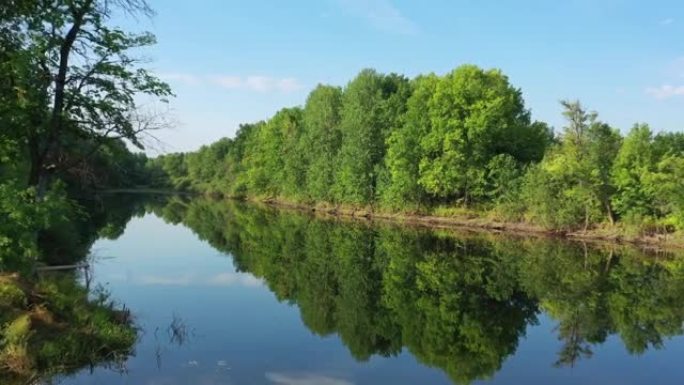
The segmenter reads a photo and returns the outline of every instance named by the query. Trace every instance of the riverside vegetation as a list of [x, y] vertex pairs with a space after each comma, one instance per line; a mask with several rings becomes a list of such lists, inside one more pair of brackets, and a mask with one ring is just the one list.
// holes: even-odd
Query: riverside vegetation
[[98, 238], [115, 235], [117, 220], [94, 192], [103, 188], [126, 187], [142, 184], [147, 180], [145, 155], [130, 153], [126, 143], [141, 147], [148, 131], [164, 125], [157, 115], [136, 106], [136, 99], [143, 95], [162, 100], [171, 95], [170, 87], [140, 67], [141, 61], [130, 53], [154, 43], [154, 37], [148, 33], [132, 34], [111, 25], [114, 17], [121, 14], [150, 15], [151, 11], [143, 0], [67, 0], [52, 2], [33, 0], [9, 0], [0, 2], [0, 384], [39, 383], [57, 374], [70, 373], [84, 366], [115, 364], [129, 355], [138, 335], [129, 314], [109, 299], [104, 291], [83, 285], [80, 274], [63, 273], [52, 276], [36, 272], [39, 266], [47, 264], [67, 265], [82, 262], [88, 255], [91, 244]]
[[395, 74], [387, 75], [365, 69], [344, 87], [319, 85], [309, 95], [303, 107], [283, 108], [267, 121], [242, 125], [234, 138], [224, 138], [195, 152], [163, 155], [152, 161], [172, 188], [223, 196], [286, 202], [366, 215], [373, 213], [419, 214], [446, 217], [483, 217], [489, 220], [529, 224], [538, 229], [640, 239], [653, 235], [680, 234], [684, 226], [684, 133], [664, 132], [656, 134], [645, 124], [636, 124], [625, 136], [574, 100], [560, 102], [568, 124], [556, 133], [544, 122], [531, 121], [531, 112], [525, 107], [521, 90], [514, 87], [502, 72], [464, 65], [445, 75], [427, 74], [411, 79]]
[[500, 70], [485, 70], [467, 64], [444, 76], [429, 74], [412, 79], [365, 69], [345, 87], [320, 85], [312, 91], [303, 107], [281, 109], [271, 120], [243, 125], [234, 138], [226, 138], [192, 153], [171, 154], [151, 159], [128, 148], [143, 148], [153, 130], [166, 126], [163, 114], [141, 108], [136, 101], [143, 98], [164, 102], [173, 95], [170, 87], [142, 67], [135, 53], [156, 42], [152, 34], [126, 32], [111, 24], [120, 14], [151, 15], [152, 11], [144, 0], [10, 0], [0, 3], [0, 359], [0, 377], [3, 383], [36, 381], [83, 366], [111, 362], [130, 353], [136, 334], [132, 320], [102, 292], [95, 296], [77, 274], [56, 277], [34, 274], [40, 265], [76, 263], [85, 260], [95, 239], [118, 236], [132, 213], [114, 209], [97, 195], [102, 189], [156, 187], [259, 200], [273, 200], [352, 211], [431, 215], [447, 217], [476, 216], [530, 224], [557, 231], [605, 232], [630, 236], [667, 235], [670, 240], [684, 231], [684, 133], [654, 133], [645, 124], [637, 124], [625, 137], [576, 102], [562, 102], [568, 126], [556, 134], [546, 123], [533, 121], [519, 91]]

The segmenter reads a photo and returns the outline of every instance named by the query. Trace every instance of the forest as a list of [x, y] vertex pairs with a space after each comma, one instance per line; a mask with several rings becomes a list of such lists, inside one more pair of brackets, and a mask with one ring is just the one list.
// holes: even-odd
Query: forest
[[501, 70], [462, 65], [446, 75], [425, 74], [412, 79], [396, 74], [383, 74], [367, 68], [343, 87], [321, 84], [310, 92], [303, 107], [284, 108], [266, 121], [241, 125], [234, 138], [225, 138], [192, 152], [161, 155], [150, 162], [162, 175], [155, 178], [173, 188], [220, 196], [296, 203], [340, 211], [381, 212], [445, 216], [480, 216], [508, 222], [521, 222], [560, 232], [602, 230], [636, 235], [676, 233], [684, 229], [684, 132], [655, 132], [647, 124], [637, 123], [624, 135], [577, 101], [561, 101], [559, 107], [567, 124], [557, 131], [544, 122], [533, 121], [520, 89], [515, 87]]

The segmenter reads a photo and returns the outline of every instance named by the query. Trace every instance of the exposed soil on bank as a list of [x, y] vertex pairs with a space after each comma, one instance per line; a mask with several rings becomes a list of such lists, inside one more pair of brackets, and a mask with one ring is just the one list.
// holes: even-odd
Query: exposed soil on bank
[[671, 234], [629, 234], [619, 227], [590, 229], [586, 231], [564, 231], [550, 230], [537, 225], [523, 222], [508, 222], [492, 219], [474, 212], [467, 215], [447, 216], [441, 216], [407, 213], [391, 213], [373, 210], [366, 208], [355, 208], [347, 206], [336, 206], [325, 204], [310, 204], [293, 202], [274, 198], [249, 198], [223, 197], [188, 191], [176, 191], [165, 189], [132, 189], [103, 190], [106, 193], [137, 193], [192, 196], [197, 195], [205, 196], [212, 199], [229, 199], [263, 204], [280, 208], [289, 209], [312, 213], [316, 215], [366, 221], [382, 221], [405, 225], [442, 229], [496, 233], [503, 233], [524, 236], [533, 236], [605, 244], [630, 245], [653, 251], [684, 251], [684, 237]]
[[459, 216], [440, 216], [402, 213], [391, 213], [379, 212], [366, 209], [356, 209], [345, 207], [329, 207], [289, 202], [276, 199], [245, 199], [250, 202], [256, 202], [276, 207], [309, 212], [314, 214], [368, 221], [384, 221], [407, 225], [443, 229], [478, 231], [545, 237], [596, 243], [627, 244], [650, 250], [663, 251], [684, 250], [684, 239], [669, 234], [655, 234], [627, 235], [620, 227], [592, 229], [585, 231], [558, 231], [550, 230], [532, 224], [520, 222], [503, 222], [477, 215]]

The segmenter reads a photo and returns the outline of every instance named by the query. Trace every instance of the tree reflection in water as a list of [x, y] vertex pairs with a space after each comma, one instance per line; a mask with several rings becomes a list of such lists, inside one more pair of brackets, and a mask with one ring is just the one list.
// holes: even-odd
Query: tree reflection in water
[[605, 342], [608, 336], [617, 334], [631, 354], [663, 346], [663, 339], [681, 334], [684, 317], [684, 259], [668, 254], [647, 254], [634, 248], [611, 245], [592, 246], [550, 239], [529, 238], [481, 233], [461, 233], [313, 216], [309, 214], [229, 201], [173, 198], [166, 205], [152, 207], [155, 213], [173, 223], [182, 223], [215, 248], [232, 256], [238, 269], [261, 278], [280, 300], [298, 304], [304, 325], [319, 335], [337, 334], [357, 360], [368, 360], [372, 355], [391, 356], [406, 348], [422, 363], [443, 369], [455, 383], [464, 383], [491, 377], [515, 351], [528, 326], [537, 323], [537, 317], [542, 311], [558, 322], [555, 331], [562, 345], [554, 364], [567, 367], [592, 356], [592, 348]]
[[[96, 220], [76, 226], [80, 231], [76, 249], [86, 254], [93, 240], [99, 237], [117, 238], [131, 218], [151, 211], [173, 224], [183, 224], [222, 253], [232, 255], [237, 270], [250, 273], [264, 281], [279, 300], [297, 304], [304, 324], [318, 336], [337, 334], [355, 359], [363, 362], [374, 355], [393, 356], [405, 349], [426, 365], [442, 369], [457, 384], [492, 377], [515, 352], [521, 339], [542, 313], [556, 321], [555, 333], [562, 344], [556, 358], [549, 358], [549, 365], [571, 366], [592, 356], [592, 351], [610, 336], [619, 336], [628, 352], [635, 354], [662, 347], [666, 338], [682, 334], [684, 315], [684, 259], [675, 255], [646, 253], [633, 248], [614, 245], [591, 246], [549, 239], [428, 229], [315, 216], [310, 214], [224, 200], [145, 197], [114, 196], [103, 202], [101, 215], [93, 216]], [[98, 350], [103, 356], [84, 354], [85, 360], [51, 361], [38, 368], [39, 375], [71, 372], [74, 368], [106, 362], [113, 350]], [[86, 310], [78, 313], [84, 319], [92, 319], [101, 307], [87, 304], [87, 289], [74, 290]], [[188, 330], [180, 320], [168, 328], [169, 336], [179, 336], [185, 342]], [[46, 350], [35, 344], [28, 344], [30, 356], [37, 357]], [[132, 349], [134, 339], [117, 349], [125, 357]], [[77, 338], [66, 333], [55, 338]], [[162, 352], [157, 349], [159, 366]], [[97, 341], [90, 337], [79, 340]]]

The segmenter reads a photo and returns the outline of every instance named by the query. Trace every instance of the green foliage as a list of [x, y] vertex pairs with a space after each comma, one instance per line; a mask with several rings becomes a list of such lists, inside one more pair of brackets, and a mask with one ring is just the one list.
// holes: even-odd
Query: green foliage
[[524, 221], [553, 230], [572, 231], [623, 224], [652, 232], [683, 231], [680, 177], [684, 148], [684, 134], [668, 133], [653, 136], [647, 126], [638, 124], [626, 138], [576, 101], [561, 101], [567, 124], [557, 137], [546, 123], [532, 121], [520, 92], [499, 69], [485, 70], [466, 64], [445, 75], [421, 75], [412, 80], [394, 74], [384, 75], [370, 69], [363, 70], [343, 88], [319, 85], [310, 94], [303, 108], [284, 108], [267, 121], [241, 127], [234, 139], [222, 139], [193, 153], [164, 155], [148, 162], [148, 173], [156, 173], [161, 184], [176, 189], [191, 190], [211, 195], [305, 203], [351, 210], [357, 209], [444, 215], [491, 215], [507, 221]]
[[341, 117], [342, 143], [338, 159], [339, 167], [336, 177], [335, 194], [338, 201], [353, 204], [365, 205], [373, 203], [378, 193], [378, 181], [384, 167], [383, 161], [386, 151], [386, 141], [393, 129], [399, 127], [405, 106], [410, 90], [408, 80], [396, 74], [382, 75], [372, 70], [362, 70], [344, 89]]
[[[507, 78], [497, 70], [484, 71], [474, 66], [463, 66], [450, 73], [439, 82], [428, 104], [427, 114], [432, 127], [420, 142], [423, 153], [420, 163], [420, 184], [430, 193], [437, 197], [462, 200], [466, 205], [471, 201], [482, 199], [486, 194], [486, 166], [493, 157], [499, 154], [509, 154], [517, 159], [520, 143], [517, 138], [519, 134], [531, 129], [529, 113], [524, 107], [521, 92], [510, 85]], [[521, 161], [533, 160], [520, 156]], [[530, 143], [533, 147], [538, 144]]]
[[55, 185], [53, 189], [40, 201], [36, 200], [35, 190], [31, 188], [19, 188], [16, 183], [9, 182], [0, 184], [0, 216], [3, 220], [0, 224], [0, 270], [11, 269], [26, 269], [29, 263], [37, 259], [38, 246], [37, 241], [38, 232], [50, 228], [72, 209], [72, 204], [65, 198], [63, 190], [59, 185]]
[[[87, 290], [75, 282], [75, 277], [67, 275], [61, 277], [46, 277], [34, 284], [19, 281], [15, 278], [0, 277], [5, 285], [12, 286], [14, 291], [19, 291], [24, 301], [13, 303], [10, 308], [4, 308], [3, 318], [9, 313], [11, 318], [0, 325], [0, 379], [3, 383], [19, 383], [41, 379], [47, 380], [58, 373], [68, 373], [87, 365], [91, 365], [101, 362], [114, 363], [128, 356], [138, 336], [130, 321], [121, 316], [125, 313], [117, 311], [106, 295], [95, 295], [90, 298]], [[27, 303], [28, 294], [24, 290], [31, 291], [31, 304]], [[42, 302], [35, 302], [38, 298]]]
[[[144, 1], [124, 0], [113, 2], [97, 0], [69, 0], [54, 2], [27, 0], [13, 0], [0, 6], [0, 104], [0, 245], [0, 269], [23, 269], [39, 258], [43, 263], [53, 256], [44, 256], [40, 247], [49, 243], [78, 244], [83, 233], [84, 212], [76, 206], [92, 204], [92, 190], [147, 185], [152, 173], [145, 154], [132, 154], [126, 145], [141, 147], [145, 132], [163, 126], [156, 117], [139, 110], [137, 102], [144, 95], [160, 100], [172, 95], [169, 87], [139, 65], [140, 61], [132, 53], [154, 44], [154, 37], [148, 33], [135, 34], [110, 26], [113, 13], [120, 10], [139, 15], [152, 13]], [[75, 259], [84, 256], [79, 252], [86, 247], [72, 250]]]
[[659, 135], [654, 138], [649, 126], [641, 124], [634, 127], [626, 137], [615, 162], [612, 175], [616, 190], [612, 200], [616, 210], [627, 223], [642, 226], [654, 223], [668, 230], [684, 228], [682, 213], [684, 206], [682, 191], [684, 187], [681, 177], [684, 163], [684, 143], [678, 134]]
[[4, 129], [0, 136], [0, 151], [7, 140], [15, 142], [25, 170], [17, 179], [20, 185], [25, 183], [36, 188], [38, 197], [42, 198], [54, 180], [69, 178], [86, 187], [131, 183], [145, 161], [144, 157], [130, 155], [123, 140], [142, 149], [144, 133], [165, 125], [160, 116], [143, 111], [137, 103], [143, 95], [162, 101], [172, 95], [169, 86], [140, 66], [140, 60], [131, 54], [156, 42], [154, 36], [148, 33], [131, 33], [109, 25], [116, 9], [132, 14], [147, 15], [152, 13], [145, 1], [125, 0], [114, 2], [98, 0], [75, 0], [48, 2], [27, 0], [15, 1], [2, 7], [0, 38], [3, 49], [0, 55], [0, 71], [4, 74], [0, 83], [0, 123]]
[[597, 114], [588, 112], [577, 102], [563, 101], [564, 115], [568, 122], [560, 139], [560, 143], [548, 152], [539, 167], [531, 169], [524, 184], [523, 198], [527, 204], [528, 218], [549, 228], [569, 230], [581, 227], [585, 229], [605, 218], [613, 222], [613, 210], [610, 199], [614, 191], [611, 176], [614, 161], [621, 144], [621, 138], [616, 130], [597, 120]]
[[648, 191], [654, 198], [656, 208], [664, 219], [664, 224], [672, 226], [677, 229], [684, 229], [684, 156], [680, 155], [667, 155], [657, 163], [655, 172], [648, 176], [646, 183]]
[[3, 309], [3, 312], [7, 312], [7, 308], [14, 307], [20, 307], [26, 304], [26, 297], [23, 291], [18, 287], [7, 280], [0, 280], [0, 308]]
[[391, 133], [387, 140], [387, 148], [386, 165], [390, 175], [390, 184], [384, 191], [383, 202], [385, 206], [400, 210], [415, 207], [425, 202], [427, 195], [424, 189], [419, 183], [419, 164], [423, 153], [420, 146], [420, 141], [431, 128], [430, 119], [426, 112], [431, 98], [440, 80], [438, 76], [432, 74], [416, 78], [412, 83], [413, 93], [407, 101], [407, 111], [403, 124]]
[[173, 154], [163, 155], [153, 159], [148, 162], [148, 167], [156, 173], [155, 178], [152, 182], [153, 186], [169, 187], [181, 191], [187, 190], [190, 184], [188, 176], [188, 163], [185, 159], [187, 154], [181, 153], [175, 153]]
[[342, 139], [342, 132], [340, 126], [342, 102], [342, 90], [336, 87], [320, 85], [309, 94], [304, 108], [302, 117], [305, 131], [301, 146], [298, 150], [298, 154], [309, 163], [305, 175], [308, 196], [315, 201], [333, 201], [332, 190], [336, 169], [336, 162]]
[[22, 314], [22, 315], [8, 323], [4, 328], [2, 335], [2, 346], [13, 345], [24, 345], [30, 336], [31, 322], [30, 318], [28, 314]]
[[524, 204], [523, 213], [527, 220], [550, 229], [564, 229], [573, 228], [584, 219], [585, 211], [584, 201], [576, 199], [577, 191], [568, 189], [562, 179], [558, 178], [553, 174], [539, 165], [535, 165], [529, 169], [525, 176], [520, 197]]
[[631, 221], [638, 220], [655, 214], [651, 196], [647, 192], [647, 187], [644, 183], [649, 174], [653, 172], [656, 163], [652, 147], [652, 134], [648, 125], [635, 125], [627, 136], [616, 158], [613, 171], [613, 182], [617, 190], [612, 200], [614, 206], [617, 212]]

